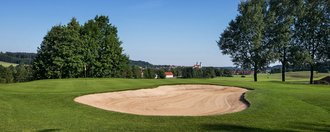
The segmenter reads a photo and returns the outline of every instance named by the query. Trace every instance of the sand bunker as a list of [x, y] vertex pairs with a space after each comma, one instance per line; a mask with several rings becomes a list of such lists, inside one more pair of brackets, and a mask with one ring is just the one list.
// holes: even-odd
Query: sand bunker
[[221, 86], [209, 85], [169, 85], [167, 86], [160, 86], [156, 88], [150, 89], [131, 90], [127, 91], [114, 92], [95, 94], [86, 95], [75, 98], [74, 101], [84, 104], [103, 109], [118, 112], [142, 115], [155, 115], [178, 116], [195, 116], [212, 115], [236, 112], [244, 110], [248, 107], [247, 103], [243, 100], [243, 94], [249, 90], [236, 87]]

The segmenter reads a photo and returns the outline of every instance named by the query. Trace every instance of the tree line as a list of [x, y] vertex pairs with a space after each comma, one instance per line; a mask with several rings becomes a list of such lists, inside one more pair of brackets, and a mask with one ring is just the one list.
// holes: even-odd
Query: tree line
[[129, 68], [125, 70], [126, 72], [124, 77], [129, 78], [133, 78], [138, 79], [143, 78], [148, 79], [152, 79], [156, 78], [159, 79], [164, 79], [165, 77], [165, 72], [172, 72], [175, 78], [205, 78], [224, 77], [232, 77], [232, 70], [228, 69], [221, 68], [207, 67], [200, 68], [186, 67], [163, 68], [152, 68], [154, 67], [142, 68], [134, 65], [129, 67]]
[[[169, 71], [173, 73], [175, 77], [180, 78], [204, 78], [225, 77], [232, 77], [232, 70], [228, 69], [208, 67], [200, 68], [202, 69], [197, 69], [190, 67], [178, 67], [169, 69], [165, 68], [142, 68], [138, 66], [134, 65], [133, 65], [126, 67], [123, 73], [122, 74], [122, 78], [139, 79], [164, 79], [165, 77], [165, 72]], [[31, 65], [21, 64], [20, 65], [14, 66], [5, 67], [0, 65], [0, 83], [10, 83], [23, 82], [35, 80], [35, 78], [33, 74], [34, 72]]]
[[24, 82], [33, 80], [32, 70], [31, 66], [22, 64], [21, 64], [14, 67], [14, 66], [5, 67], [0, 65], [0, 83], [9, 83], [20, 82]]
[[36, 55], [35, 53], [31, 53], [19, 52], [4, 52], [6, 53], [0, 52], [0, 61], [9, 62], [9, 63], [24, 64], [31, 64]]
[[238, 7], [239, 14], [234, 20], [230, 21], [229, 25], [220, 36], [220, 39], [217, 43], [223, 54], [230, 55], [234, 64], [243, 68], [254, 70], [254, 81], [257, 81], [257, 73], [266, 68], [269, 64], [277, 61], [281, 63], [282, 81], [285, 81], [285, 72], [287, 67], [291, 65], [295, 66], [302, 65], [308, 65], [310, 72], [310, 83], [313, 84], [313, 72], [317, 63], [321, 63], [330, 59], [330, 35], [330, 31], [329, 0], [249, 0], [245, 0], [240, 3]]

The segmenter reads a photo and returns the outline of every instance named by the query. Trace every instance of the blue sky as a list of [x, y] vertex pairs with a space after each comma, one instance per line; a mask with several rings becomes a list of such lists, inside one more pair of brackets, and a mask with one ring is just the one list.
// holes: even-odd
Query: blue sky
[[85, 23], [87, 20], [92, 19], [97, 15], [106, 15], [110, 17], [110, 22], [118, 28], [120, 38], [123, 43], [124, 52], [130, 56], [130, 59], [147, 61], [153, 64], [189, 65], [193, 65], [196, 61], [201, 62], [206, 66], [232, 66], [229, 56], [222, 55], [216, 43], [221, 33], [226, 27], [231, 19], [234, 19], [237, 14], [237, 6], [240, 0], [27, 0], [1, 0], [0, 5], [0, 51], [23, 52], [36, 52], [43, 38], [52, 26], [60, 24], [67, 24], [72, 17], [76, 17], [81, 24]]

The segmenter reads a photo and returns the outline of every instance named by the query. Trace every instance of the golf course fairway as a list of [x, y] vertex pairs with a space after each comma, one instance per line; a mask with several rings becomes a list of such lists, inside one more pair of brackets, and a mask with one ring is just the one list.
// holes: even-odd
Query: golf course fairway
[[[42, 80], [23, 83], [5, 84], [0, 84], [0, 130], [9, 131], [330, 131], [330, 85], [313, 85], [307, 84], [309, 78], [298, 78], [288, 77], [285, 83], [279, 81], [279, 75], [259, 75], [260, 82], [253, 82], [251, 76], [246, 76], [244, 79], [238, 76], [209, 79], [100, 79], [68, 79]], [[177, 85], [179, 84], [202, 84], [224, 86], [231, 86], [244, 88], [250, 90], [245, 94], [245, 98], [250, 104], [249, 108], [239, 112], [218, 115], [200, 116], [148, 116], [129, 114], [105, 110], [82, 104], [75, 102], [74, 99], [79, 96], [97, 93], [115, 92], [150, 88], [154, 88], [165, 85]]]

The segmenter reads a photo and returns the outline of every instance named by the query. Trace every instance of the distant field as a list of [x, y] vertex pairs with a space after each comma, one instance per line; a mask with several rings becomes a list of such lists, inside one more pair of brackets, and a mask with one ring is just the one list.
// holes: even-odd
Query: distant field
[[[308, 78], [310, 77], [310, 73], [309, 71], [305, 71], [303, 72], [288, 72], [286, 75], [290, 78], [298, 78], [302, 79], [304, 78]], [[317, 78], [321, 78], [326, 76], [330, 76], [330, 73], [320, 73], [314, 72], [314, 77]]]
[[5, 67], [9, 67], [11, 65], [15, 66], [19, 64], [11, 63], [0, 61], [0, 65], [1, 65]]
[[[297, 82], [303, 82], [308, 83], [310, 75], [310, 72], [308, 71], [301, 71], [297, 72], [287, 72], [286, 75], [286, 81], [292, 82], [290, 81]], [[280, 81], [282, 76], [282, 74], [280, 73], [277, 73], [273, 74], [258, 74], [258, 80], [263, 81]], [[326, 76], [330, 76], [330, 73], [320, 73], [314, 72], [314, 80], [317, 80], [322, 78]], [[246, 79], [247, 78], [253, 79], [253, 75], [246, 75]], [[236, 75], [235, 77], [241, 77], [240, 75]]]
[[[254, 82], [250, 75], [243, 79], [240, 76], [209, 79], [106, 79], [63, 79], [32, 81], [33, 82], [10, 84], [0, 84], [0, 131], [222, 131], [265, 131], [269, 132], [276, 131], [330, 131], [330, 85], [311, 85], [307, 84], [309, 78], [300, 78], [295, 77], [296, 73], [289, 73], [288, 82], [284, 83], [280, 81], [280, 74], [266, 75], [262, 73], [259, 77], [260, 82]], [[251, 106], [247, 109], [241, 112], [223, 115], [194, 117], [174, 116], [143, 116], [120, 113], [103, 110], [77, 103], [72, 100], [76, 97], [87, 94], [114, 91], [119, 91], [131, 89], [152, 88], [161, 85], [167, 85], [169, 84], [208, 84], [234, 86], [253, 89], [246, 93], [246, 99], [250, 102]]]

